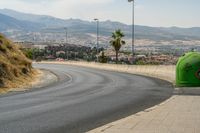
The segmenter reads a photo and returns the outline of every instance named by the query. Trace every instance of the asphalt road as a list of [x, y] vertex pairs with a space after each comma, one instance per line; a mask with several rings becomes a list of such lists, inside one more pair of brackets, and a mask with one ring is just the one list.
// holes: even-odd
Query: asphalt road
[[0, 96], [0, 133], [78, 133], [84, 132], [97, 127], [132, 114], [159, 103], [170, 97], [174, 88], [170, 83], [161, 80], [123, 73], [113, 72], [72, 66], [60, 65], [38, 64], [34, 67], [48, 69], [54, 72], [59, 77], [59, 81], [53, 85], [37, 89], [32, 89], [31, 91], [25, 92], [12, 93]]

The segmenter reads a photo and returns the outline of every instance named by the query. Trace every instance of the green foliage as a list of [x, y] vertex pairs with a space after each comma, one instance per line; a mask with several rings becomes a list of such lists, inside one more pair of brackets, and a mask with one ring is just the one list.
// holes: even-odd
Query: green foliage
[[1, 52], [6, 53], [7, 49], [6, 45], [0, 45], [0, 50]]
[[122, 45], [125, 45], [126, 44], [124, 40], [121, 39], [125, 36], [123, 32], [119, 29], [117, 30], [116, 31], [112, 33], [112, 41], [111, 39], [110, 43], [115, 50], [116, 54], [116, 65], [118, 62], [118, 55], [120, 48], [121, 50]]
[[136, 62], [136, 65], [146, 65], [147, 63], [141, 60], [140, 60]]
[[100, 63], [107, 63], [108, 60], [107, 55], [106, 57], [103, 51], [102, 54], [99, 58]]
[[25, 56], [30, 59], [33, 59], [33, 49], [24, 49], [22, 50]]
[[64, 59], [65, 58], [65, 54], [64, 53], [60, 53], [57, 57], [59, 58], [63, 58]]
[[141, 60], [138, 60], [136, 63], [136, 65], [160, 65], [160, 63], [158, 62], [152, 62], [154, 61], [149, 62]]

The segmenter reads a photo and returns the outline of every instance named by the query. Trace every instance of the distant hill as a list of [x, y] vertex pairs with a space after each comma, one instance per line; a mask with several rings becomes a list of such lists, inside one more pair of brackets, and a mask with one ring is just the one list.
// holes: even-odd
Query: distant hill
[[[43, 15], [39, 15], [23, 13], [8, 9], [0, 9], [0, 21], [1, 19], [0, 26], [0, 31], [4, 31], [10, 29], [15, 29], [23, 31], [34, 31], [42, 33], [63, 33], [64, 27], [65, 27], [69, 28], [71, 33], [74, 37], [81, 38], [81, 37], [89, 39], [88, 33], [89, 34], [95, 34], [96, 32], [96, 23], [94, 22], [85, 21], [78, 19], [64, 19], [56, 18], [51, 16]], [[165, 40], [169, 41], [174, 40], [200, 40], [200, 29], [199, 27], [187, 28], [171, 27], [167, 28], [161, 27], [153, 27], [135, 25], [135, 33], [136, 39], [148, 39], [157, 41], [161, 40]], [[121, 29], [125, 34], [127, 38], [131, 38], [131, 25], [127, 25], [119, 22], [114, 22], [109, 20], [107, 21], [100, 22], [100, 35], [109, 37], [114, 30], [117, 29]]]
[[18, 20], [12, 17], [6, 15], [0, 14], [0, 31], [11, 30], [22, 30], [29, 31], [33, 31], [37, 30], [41, 28], [42, 24], [35, 23], [27, 21]]
[[40, 15], [30, 14], [19, 12], [13, 10], [7, 9], [0, 9], [0, 13], [1, 13], [8, 16], [15, 18], [15, 19], [27, 21], [31, 22], [44, 24], [47, 27], [58, 27], [71, 26], [77, 24], [89, 24], [90, 22], [80, 20], [76, 19], [72, 19], [66, 20], [53, 17], [45, 15]]

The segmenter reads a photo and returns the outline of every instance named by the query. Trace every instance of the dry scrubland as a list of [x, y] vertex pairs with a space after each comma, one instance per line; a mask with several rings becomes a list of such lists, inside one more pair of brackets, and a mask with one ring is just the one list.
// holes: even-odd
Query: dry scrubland
[[17, 45], [13, 44], [14, 43], [3, 36], [5, 35], [0, 34], [0, 93], [10, 91], [10, 88], [19, 88], [23, 86], [27, 85], [35, 79], [33, 78], [36, 78], [38, 74], [38, 71], [34, 70], [32, 67], [32, 61], [25, 57], [25, 56]]

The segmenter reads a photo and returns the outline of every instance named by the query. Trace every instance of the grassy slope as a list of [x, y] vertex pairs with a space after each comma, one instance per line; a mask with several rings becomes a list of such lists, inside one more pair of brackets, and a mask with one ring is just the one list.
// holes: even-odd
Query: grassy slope
[[31, 60], [27, 59], [24, 54], [20, 51], [19, 46], [16, 45], [6, 38], [1, 34], [0, 35], [0, 84], [1, 92], [3, 88], [13, 88], [20, 87], [31, 82], [33, 79], [35, 74], [36, 74], [35, 70], [33, 70]]

